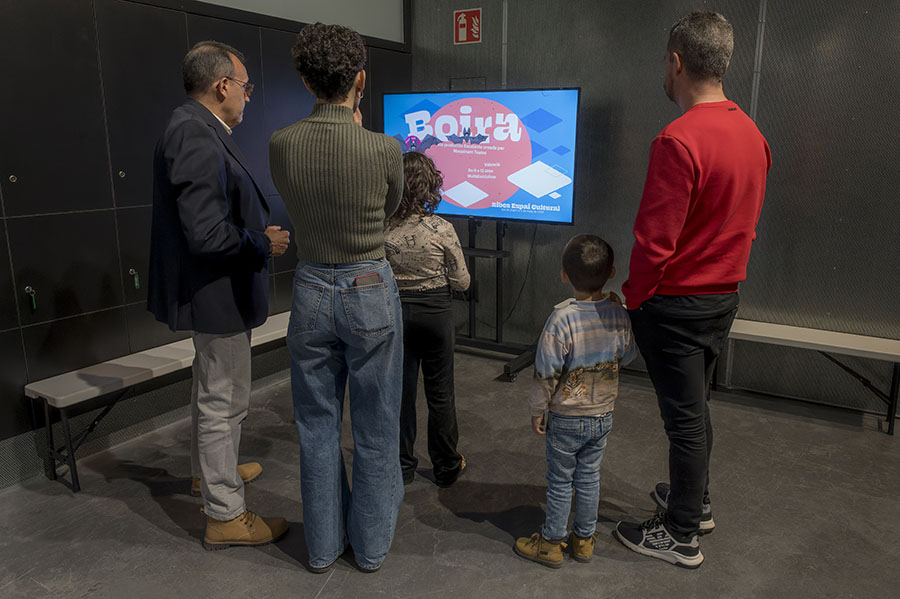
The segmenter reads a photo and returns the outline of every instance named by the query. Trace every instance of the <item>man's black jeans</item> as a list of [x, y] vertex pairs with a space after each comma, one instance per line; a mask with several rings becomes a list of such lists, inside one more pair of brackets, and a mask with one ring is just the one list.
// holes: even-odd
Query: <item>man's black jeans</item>
[[668, 498], [667, 522], [669, 531], [683, 537], [691, 537], [698, 533], [703, 501], [708, 503], [709, 461], [713, 443], [713, 435], [707, 400], [711, 381], [717, 359], [737, 311], [738, 293], [686, 296], [655, 296], [635, 310], [629, 310], [634, 336], [656, 391], [661, 415], [669, 441], [669, 472], [671, 489]]
[[458, 475], [461, 464], [461, 457], [457, 450], [458, 432], [454, 388], [454, 324], [449, 289], [445, 287], [437, 290], [421, 292], [401, 292], [404, 333], [403, 387], [400, 420], [400, 459], [405, 483], [412, 481], [418, 462], [414, 450], [416, 435], [416, 405], [418, 374], [421, 367], [428, 412], [427, 439], [428, 453], [432, 463], [435, 480], [442, 484], [452, 484]]

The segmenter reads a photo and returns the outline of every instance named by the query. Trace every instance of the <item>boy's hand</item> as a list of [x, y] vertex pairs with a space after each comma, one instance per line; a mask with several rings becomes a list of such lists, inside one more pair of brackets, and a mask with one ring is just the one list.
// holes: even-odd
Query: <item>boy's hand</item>
[[544, 423], [544, 416], [542, 415], [540, 416], [534, 416], [531, 418], [533, 431], [539, 435], [546, 435], [546, 429]]

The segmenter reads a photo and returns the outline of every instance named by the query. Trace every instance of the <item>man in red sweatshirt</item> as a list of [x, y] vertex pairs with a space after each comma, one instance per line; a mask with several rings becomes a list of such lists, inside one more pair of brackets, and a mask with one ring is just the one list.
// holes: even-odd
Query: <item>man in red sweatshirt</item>
[[684, 114], [664, 128], [652, 142], [647, 177], [635, 225], [629, 277], [623, 288], [636, 339], [658, 397], [659, 407], [669, 441], [669, 484], [658, 483], [652, 495], [664, 511], [642, 524], [617, 523], [616, 537], [631, 550], [693, 569], [703, 564], [697, 536], [715, 528], [708, 496], [708, 467], [713, 438], [707, 403], [708, 391], [717, 356], [734, 320], [738, 304], [738, 284], [746, 278], [746, 267], [764, 197], [766, 176], [771, 163], [769, 147], [753, 121], [724, 95], [722, 80], [734, 49], [731, 23], [718, 13], [694, 12], [679, 19], [672, 27], [666, 51], [664, 88], [667, 96], [680, 107]]

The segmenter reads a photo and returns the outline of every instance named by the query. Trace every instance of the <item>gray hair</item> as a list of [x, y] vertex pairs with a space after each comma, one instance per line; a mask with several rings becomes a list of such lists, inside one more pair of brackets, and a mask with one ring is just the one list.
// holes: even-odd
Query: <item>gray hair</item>
[[233, 77], [235, 73], [234, 66], [229, 54], [233, 54], [242, 64], [246, 61], [244, 55], [233, 47], [223, 43], [211, 40], [199, 42], [192, 47], [184, 57], [182, 68], [184, 88], [188, 95], [205, 92], [216, 80], [225, 77]]
[[732, 26], [722, 14], [711, 12], [696, 11], [682, 17], [672, 26], [667, 47], [667, 53], [677, 52], [681, 58], [688, 73], [698, 80], [713, 80], [721, 82], [732, 56], [734, 44]]

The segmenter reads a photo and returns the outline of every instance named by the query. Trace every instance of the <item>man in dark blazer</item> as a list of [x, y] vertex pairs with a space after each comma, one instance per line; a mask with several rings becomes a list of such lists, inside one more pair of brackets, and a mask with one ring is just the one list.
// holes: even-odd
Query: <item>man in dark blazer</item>
[[250, 330], [266, 321], [268, 310], [268, 256], [282, 254], [288, 247], [289, 233], [269, 224], [269, 208], [230, 132], [240, 121], [252, 90], [242, 53], [220, 42], [198, 42], [184, 58], [183, 73], [188, 100], [174, 111], [156, 148], [154, 159], [154, 190], [148, 298], [148, 310], [173, 330], [191, 330], [196, 353], [193, 365], [192, 417], [192, 494], [203, 494], [207, 523], [203, 543], [207, 549], [272, 542], [288, 531], [284, 518], [261, 518], [246, 509], [243, 484], [259, 476], [262, 467], [255, 463], [238, 465], [241, 424], [248, 412], [250, 396]]

